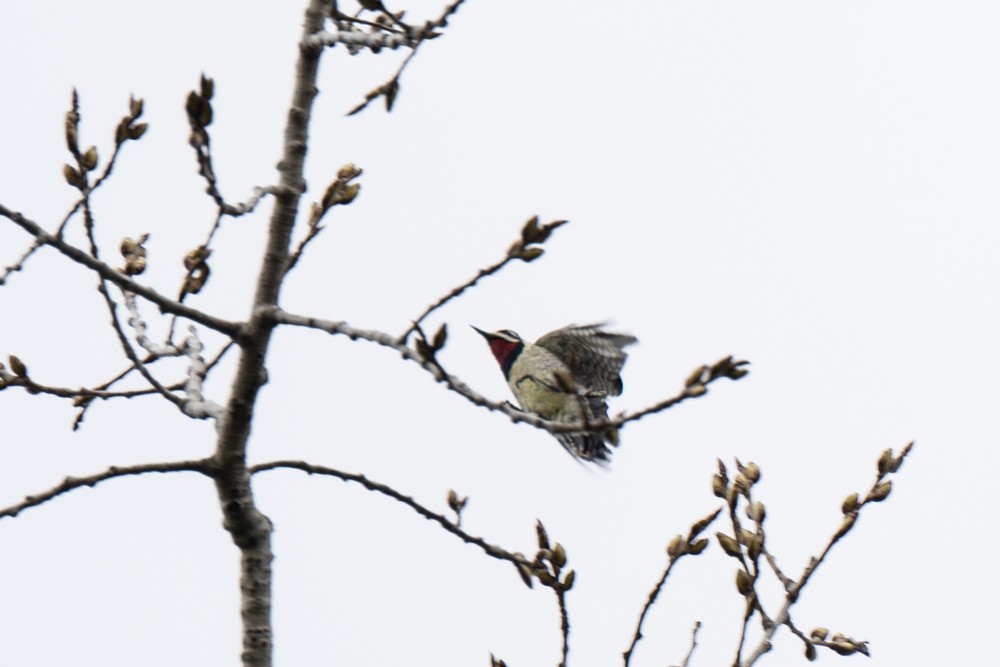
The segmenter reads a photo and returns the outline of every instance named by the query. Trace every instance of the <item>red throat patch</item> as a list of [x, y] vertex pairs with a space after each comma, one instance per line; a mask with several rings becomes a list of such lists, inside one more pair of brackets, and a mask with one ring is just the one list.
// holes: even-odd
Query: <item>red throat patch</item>
[[506, 372], [513, 361], [513, 355], [519, 348], [523, 347], [523, 343], [519, 341], [515, 342], [497, 338], [489, 338], [488, 343], [492, 352], [499, 364]]

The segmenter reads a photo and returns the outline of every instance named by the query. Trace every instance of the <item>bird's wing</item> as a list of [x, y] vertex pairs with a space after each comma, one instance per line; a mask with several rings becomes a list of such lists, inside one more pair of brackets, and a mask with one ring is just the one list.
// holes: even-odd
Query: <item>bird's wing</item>
[[551, 332], [541, 337], [536, 344], [554, 354], [568, 367], [575, 382], [588, 390], [605, 392], [609, 395], [620, 395], [623, 387], [620, 374], [627, 356], [623, 348], [637, 341], [635, 337], [625, 334], [610, 333], [602, 329], [602, 323], [591, 325], [571, 325]]

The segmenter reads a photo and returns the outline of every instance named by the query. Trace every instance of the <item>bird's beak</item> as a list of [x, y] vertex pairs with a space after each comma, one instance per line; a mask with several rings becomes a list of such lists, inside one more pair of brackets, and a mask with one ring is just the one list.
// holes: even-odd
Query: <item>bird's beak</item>
[[485, 338], [489, 340], [489, 334], [486, 332], [478, 328], [473, 325], [470, 325], [471, 327], [472, 328]]

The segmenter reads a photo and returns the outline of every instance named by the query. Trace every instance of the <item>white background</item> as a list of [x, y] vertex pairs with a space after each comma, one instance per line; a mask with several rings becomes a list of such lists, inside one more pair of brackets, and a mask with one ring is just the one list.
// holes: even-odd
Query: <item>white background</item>
[[[361, 197], [337, 212], [282, 292], [286, 309], [398, 333], [429, 303], [502, 255], [529, 215], [573, 221], [555, 233], [538, 263], [514, 265], [430, 319], [451, 326], [442, 362], [478, 390], [499, 401], [509, 395], [488, 349], [467, 324], [535, 337], [564, 324], [606, 320], [637, 336], [613, 410], [637, 409], [677, 392], [691, 369], [732, 353], [753, 363], [747, 379], [713, 385], [707, 397], [627, 427], [609, 473], [580, 468], [548, 435], [471, 406], [389, 351], [298, 329], [275, 336], [250, 448], [253, 461], [295, 457], [371, 476], [443, 512], [448, 488], [471, 496], [463, 526], [512, 550], [532, 552], [536, 516], [565, 547], [578, 578], [569, 598], [573, 665], [619, 664], [645, 597], [664, 567], [666, 542], [719, 505], [709, 489], [717, 458], [755, 460], [764, 473], [755, 494], [768, 506], [768, 543], [788, 573], [798, 573], [838, 527], [843, 497], [869, 488], [880, 451], [918, 440], [886, 503], [869, 507], [806, 589], [792, 616], [804, 632], [819, 624], [871, 643], [873, 665], [988, 665], [997, 613], [995, 486], [997, 427], [1000, 135], [1000, 7], [991, 2], [469, 2], [440, 39], [428, 44], [406, 72], [395, 112], [387, 116], [379, 103], [352, 119], [343, 114], [393, 73], [404, 52], [349, 57], [342, 47], [325, 54], [307, 164], [312, 202], [346, 161], [365, 168]], [[301, 22], [301, 2], [6, 2], [0, 5], [0, 201], [53, 230], [76, 193], [63, 182], [63, 118], [74, 85], [82, 100], [81, 144], [107, 155], [130, 93], [145, 98], [149, 132], [125, 150], [111, 182], [94, 196], [102, 255], [116, 263], [119, 239], [150, 231], [150, 268], [141, 279], [166, 294], [178, 289], [182, 255], [202, 242], [214, 213], [188, 144], [183, 102], [203, 71], [217, 81], [212, 145], [221, 187], [233, 202], [274, 181]], [[558, 663], [558, 612], [550, 591], [525, 589], [510, 565], [487, 558], [397, 503], [331, 479], [272, 471], [254, 481], [260, 507], [275, 522], [274, 651], [278, 665], [486, 665], [491, 651], [514, 667]], [[200, 475], [178, 474], [111, 481], [0, 521], [0, 665], [237, 665], [240, 641], [236, 551], [221, 528], [214, 487]], [[206, 456], [214, 447], [212, 424], [189, 421], [157, 398], [96, 404], [76, 434], [70, 402], [9, 389], [0, 394], [0, 506], [110, 465]], [[100, 384], [126, 365], [91, 275], [45, 249], [0, 289], [0, 355], [18, 354], [39, 383], [72, 386]], [[676, 664], [685, 654], [694, 620], [704, 623], [693, 665], [732, 664], [743, 605], [733, 583], [735, 566], [714, 544], [703, 557], [681, 561], [649, 619], [633, 665]], [[210, 285], [191, 304], [232, 319], [246, 317], [271, 202], [254, 217], [227, 221], [214, 247]], [[14, 262], [31, 238], [0, 220], [0, 266]], [[801, 642], [782, 629], [765, 664], [803, 663]], [[226, 400], [230, 363], [207, 384], [211, 399]], [[767, 609], [776, 614], [781, 592], [769, 582], [762, 590]], [[146, 304], [149, 326], [162, 337], [168, 323]], [[175, 382], [184, 367], [164, 363], [161, 378]], [[440, 5], [422, 1], [413, 16], [435, 16]], [[818, 664], [851, 662], [825, 651]]]

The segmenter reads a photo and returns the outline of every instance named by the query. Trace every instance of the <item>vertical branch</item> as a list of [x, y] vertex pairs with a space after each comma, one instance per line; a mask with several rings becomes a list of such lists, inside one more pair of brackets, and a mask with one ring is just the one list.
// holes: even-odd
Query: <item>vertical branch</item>
[[243, 665], [265, 667], [272, 665], [271, 598], [271, 521], [255, 507], [246, 460], [246, 449], [255, 402], [266, 375], [264, 364], [274, 323], [266, 306], [276, 305], [288, 257], [291, 235], [305, 183], [303, 175], [310, 116], [317, 91], [316, 81], [322, 47], [306, 45], [307, 38], [321, 29], [328, 10], [328, 0], [310, 0], [305, 15], [292, 100], [285, 127], [283, 155], [279, 163], [280, 183], [275, 192], [275, 203], [269, 224], [268, 241], [258, 277], [252, 312], [248, 321], [230, 397], [221, 420], [213, 461], [217, 471], [216, 485], [224, 517], [223, 523], [241, 553], [241, 612], [243, 624]]

